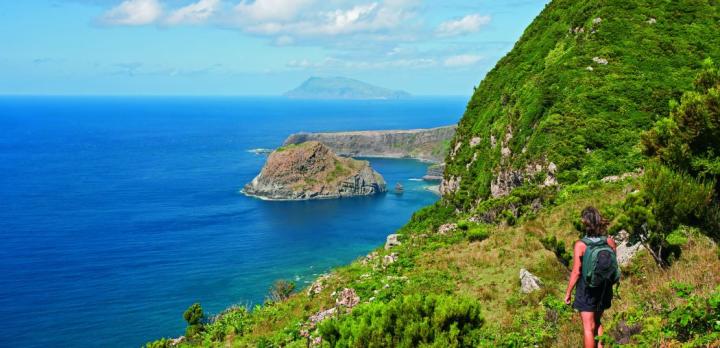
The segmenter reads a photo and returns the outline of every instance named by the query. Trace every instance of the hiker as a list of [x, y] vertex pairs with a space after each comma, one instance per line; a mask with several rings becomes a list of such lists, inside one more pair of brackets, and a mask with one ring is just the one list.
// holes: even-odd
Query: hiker
[[575, 243], [573, 258], [573, 267], [566, 292], [565, 303], [570, 305], [572, 289], [577, 285], [573, 308], [579, 311], [583, 323], [584, 339], [584, 348], [603, 347], [594, 338], [603, 334], [601, 319], [604, 311], [610, 307], [613, 296], [612, 286], [619, 282], [620, 274], [616, 258], [616, 242], [610, 237], [606, 236], [608, 221], [604, 219], [596, 208], [591, 206], [584, 209], [581, 214], [582, 224], [585, 230], [585, 237]]

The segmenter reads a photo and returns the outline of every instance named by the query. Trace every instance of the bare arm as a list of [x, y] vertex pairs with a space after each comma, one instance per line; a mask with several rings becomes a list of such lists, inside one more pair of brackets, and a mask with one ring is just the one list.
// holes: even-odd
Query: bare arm
[[617, 252], [617, 245], [613, 238], [610, 235], [607, 239], [607, 242], [609, 246], [613, 249], [613, 251]]
[[573, 267], [571, 273], [569, 282], [567, 287], [566, 292], [565, 300], [566, 304], [570, 304], [570, 302], [572, 291], [575, 286], [581, 275], [581, 257], [585, 250], [585, 246], [583, 242], [577, 241], [574, 246], [573, 259]]

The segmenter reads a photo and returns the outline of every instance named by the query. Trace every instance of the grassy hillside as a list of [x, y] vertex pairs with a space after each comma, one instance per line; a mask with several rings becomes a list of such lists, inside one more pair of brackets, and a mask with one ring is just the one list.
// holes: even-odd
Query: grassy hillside
[[[582, 333], [578, 316], [562, 300], [569, 273], [568, 252], [580, 235], [578, 220], [580, 211], [588, 205], [596, 205], [611, 222], [611, 233], [626, 228], [632, 242], [641, 242], [645, 247], [623, 270], [623, 281], [611, 308], [605, 315], [606, 334], [601, 338], [604, 342], [643, 347], [720, 347], [720, 253], [716, 242], [720, 237], [720, 142], [720, 73], [707, 58], [720, 62], [720, 1], [706, 0], [645, 1], [635, 0], [555, 0], [541, 13], [506, 57], [491, 71], [475, 91], [449, 149], [441, 202], [417, 212], [399, 232], [401, 245], [380, 249], [319, 279], [312, 287], [295, 293], [288, 282], [277, 283], [267, 304], [253, 309], [235, 308], [209, 322], [190, 320], [190, 336], [182, 346], [295, 347], [317, 346], [328, 347], [424, 347], [508, 346], [577, 347]], [[525, 294], [520, 291], [520, 269], [526, 269], [543, 281], [539, 290]], [[169, 341], [157, 341], [151, 346], [166, 347]], [[602, 177], [626, 174], [606, 181]]]
[[[388, 306], [395, 301], [412, 301], [418, 297], [437, 299], [462, 310], [479, 307], [481, 320], [474, 325], [470, 345], [450, 340], [441, 345], [458, 346], [547, 346], [576, 347], [581, 334], [581, 325], [577, 316], [561, 302], [569, 271], [552, 251], [546, 249], [541, 241], [550, 235], [569, 246], [579, 236], [574, 224], [581, 209], [592, 203], [611, 216], [618, 210], [625, 196], [639, 185], [634, 178], [618, 183], [595, 183], [581, 192], [561, 191], [554, 206], [524, 217], [514, 226], [473, 224], [461, 217], [434, 215], [435, 219], [427, 219], [428, 210], [418, 213], [402, 231], [401, 245], [388, 250], [381, 248], [349, 265], [335, 270], [320, 279], [315, 293], [305, 289], [277, 302], [270, 302], [249, 312], [246, 308], [231, 309], [215, 322], [204, 327], [204, 332], [192, 342], [185, 342], [181, 346], [304, 347], [316, 337], [327, 338], [320, 346], [330, 346], [327, 340], [333, 332], [354, 328], [354, 333], [344, 332], [345, 343], [362, 335], [363, 316]], [[715, 298], [715, 308], [702, 303], [699, 309], [720, 317], [720, 273], [720, 262], [715, 244], [696, 230], [689, 229], [681, 257], [667, 270], [657, 268], [648, 252], [641, 252], [623, 272], [625, 278], [612, 308], [605, 316], [612, 341], [627, 339], [626, 328], [637, 330], [629, 342], [639, 346], [680, 343], [668, 318], [673, 311]], [[355, 289], [360, 303], [350, 314], [336, 313], [316, 327], [309, 324], [311, 316], [335, 306], [338, 295], [346, 288]], [[544, 284], [542, 289], [530, 294], [520, 293], [518, 271], [523, 267], [541, 278]], [[441, 234], [437, 230], [446, 219], [460, 222], [457, 229]], [[708, 344], [720, 344], [717, 323], [713, 323], [717, 334], [704, 336]], [[389, 264], [382, 259], [393, 254], [398, 260]], [[396, 334], [394, 344], [401, 346], [402, 332]], [[374, 328], [381, 333], [389, 328]], [[366, 346], [355, 341], [351, 346]], [[437, 336], [426, 343], [437, 342]]]

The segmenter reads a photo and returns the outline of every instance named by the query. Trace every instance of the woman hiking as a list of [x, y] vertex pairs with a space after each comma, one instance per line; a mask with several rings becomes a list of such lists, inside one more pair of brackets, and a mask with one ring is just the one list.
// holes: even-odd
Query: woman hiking
[[610, 307], [613, 295], [612, 285], [618, 282], [620, 276], [615, 255], [617, 246], [614, 240], [606, 235], [607, 231], [608, 221], [604, 219], [596, 208], [591, 206], [584, 209], [581, 214], [582, 224], [585, 230], [585, 237], [575, 243], [573, 255], [573, 267], [566, 292], [565, 300], [566, 304], [570, 304], [572, 290], [577, 286], [573, 308], [579, 311], [583, 323], [584, 339], [584, 348], [603, 347], [594, 338], [603, 334], [603, 328], [601, 320], [604, 311]]

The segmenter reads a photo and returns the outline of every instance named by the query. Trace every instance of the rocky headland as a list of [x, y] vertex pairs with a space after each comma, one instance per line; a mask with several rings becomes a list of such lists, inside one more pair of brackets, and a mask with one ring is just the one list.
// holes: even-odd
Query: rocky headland
[[316, 141], [324, 144], [336, 153], [343, 156], [362, 157], [411, 158], [436, 163], [443, 162], [448, 151], [449, 144], [455, 133], [456, 125], [447, 126], [428, 129], [397, 130], [359, 131], [319, 133], [307, 133], [303, 132], [290, 135], [284, 142], [284, 146], [303, 143], [309, 141]]
[[371, 168], [369, 162], [338, 156], [328, 146], [316, 141], [309, 141], [304, 143], [286, 145], [272, 152], [269, 156], [259, 175], [244, 187], [242, 192], [248, 195], [270, 200], [300, 200], [372, 195], [386, 191], [386, 183], [381, 175]]

